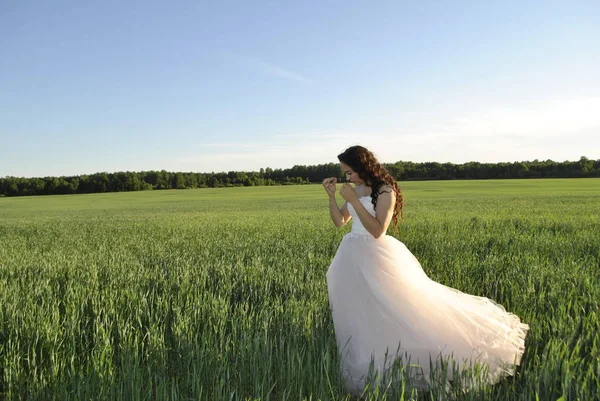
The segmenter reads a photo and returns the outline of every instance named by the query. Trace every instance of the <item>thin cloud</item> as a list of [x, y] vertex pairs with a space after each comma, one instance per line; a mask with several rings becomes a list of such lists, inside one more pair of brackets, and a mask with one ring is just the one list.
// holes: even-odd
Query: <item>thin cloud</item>
[[600, 108], [600, 97], [580, 97], [549, 101], [524, 107], [493, 107], [470, 113], [435, 115], [425, 118], [399, 119], [397, 126], [379, 130], [371, 129], [360, 130], [355, 127], [348, 130], [340, 129], [319, 132], [317, 131], [282, 133], [250, 142], [217, 142], [200, 145], [201, 150], [180, 155], [171, 160], [172, 169], [202, 171], [229, 171], [233, 170], [256, 171], [261, 167], [288, 168], [295, 164], [308, 165], [337, 162], [336, 155], [349, 146], [358, 144], [368, 147], [381, 162], [412, 161], [434, 161], [459, 163], [468, 161], [493, 162], [541, 159], [566, 160], [577, 160], [582, 154], [594, 159], [600, 155], [600, 116], [597, 112]]
[[494, 108], [479, 113], [457, 118], [447, 124], [447, 131], [464, 135], [517, 137], [542, 138], [559, 135], [565, 138], [582, 131], [600, 128], [600, 97], [581, 97], [549, 102], [525, 108]]
[[254, 143], [244, 143], [228, 142], [225, 142], [221, 143], [203, 143], [199, 144], [200, 147], [205, 148], [229, 148], [233, 147], [238, 148], [260, 148], [264, 146], [264, 144], [260, 143], [252, 142]]
[[299, 73], [290, 70], [278, 65], [254, 58], [243, 57], [245, 58], [239, 58], [240, 62], [245, 66], [249, 68], [267, 75], [279, 78], [308, 84], [313, 83], [311, 79], [306, 77]]

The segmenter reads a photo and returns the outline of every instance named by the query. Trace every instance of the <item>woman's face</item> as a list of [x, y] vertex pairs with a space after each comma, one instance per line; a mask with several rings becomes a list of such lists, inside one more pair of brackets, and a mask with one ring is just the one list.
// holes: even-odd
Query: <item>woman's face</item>
[[342, 162], [341, 161], [340, 166], [345, 176], [347, 181], [350, 182], [354, 183], [356, 185], [360, 185], [364, 183], [364, 181], [360, 178], [358, 173], [354, 171], [351, 167]]

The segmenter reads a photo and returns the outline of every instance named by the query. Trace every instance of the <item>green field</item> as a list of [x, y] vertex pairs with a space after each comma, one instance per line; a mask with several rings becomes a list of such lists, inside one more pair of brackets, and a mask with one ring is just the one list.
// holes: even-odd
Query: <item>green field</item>
[[[337, 350], [328, 304], [325, 272], [347, 228], [335, 229], [329, 218], [326, 194], [320, 185], [300, 186], [228, 188], [35, 197], [0, 198], [0, 399], [64, 400], [103, 399], [128, 400], [349, 400], [337, 377]], [[493, 298], [530, 325], [523, 362], [516, 375], [494, 386], [464, 394], [456, 390], [445, 399], [437, 387], [426, 393], [393, 394], [379, 388], [369, 399], [552, 400], [598, 400], [600, 380], [600, 179], [548, 179], [542, 180], [435, 181], [400, 183], [405, 193], [405, 221], [395, 235], [411, 249], [432, 279], [469, 293]]]

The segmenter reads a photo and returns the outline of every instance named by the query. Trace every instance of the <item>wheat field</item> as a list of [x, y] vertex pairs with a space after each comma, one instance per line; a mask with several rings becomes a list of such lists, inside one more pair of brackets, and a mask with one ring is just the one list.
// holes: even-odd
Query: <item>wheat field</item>
[[[320, 185], [180, 190], [38, 197], [0, 198], [0, 400], [350, 400], [339, 379], [337, 352], [324, 275], [342, 237], [350, 227], [335, 228], [329, 218], [326, 195]], [[433, 387], [429, 390], [373, 388], [364, 399], [381, 400], [598, 400], [600, 379], [600, 179], [547, 179], [463, 181], [400, 182], [406, 201], [404, 220], [395, 236], [409, 247], [432, 279], [465, 292], [494, 299], [530, 325], [525, 354], [516, 376], [474, 392]]]

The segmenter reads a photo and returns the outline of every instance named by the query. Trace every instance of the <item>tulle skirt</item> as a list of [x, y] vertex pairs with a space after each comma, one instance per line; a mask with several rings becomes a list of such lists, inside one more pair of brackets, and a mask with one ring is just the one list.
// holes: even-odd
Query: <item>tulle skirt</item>
[[[438, 374], [440, 362], [451, 363], [460, 369], [476, 365], [484, 368], [485, 382], [492, 384], [504, 376], [514, 374], [515, 366], [519, 364], [525, 348], [524, 343], [529, 326], [521, 322], [518, 316], [508, 312], [502, 306], [487, 298], [467, 294], [433, 281], [427, 277], [418, 261], [403, 243], [391, 236], [383, 236], [378, 239], [368, 236], [349, 233], [343, 239], [327, 272], [327, 281], [336, 339], [340, 355], [342, 375], [348, 390], [356, 394], [362, 391], [369, 376], [376, 372], [382, 376], [394, 360], [407, 366], [414, 386], [426, 388], [430, 384], [432, 369]], [[451, 372], [444, 380], [453, 380]]]

